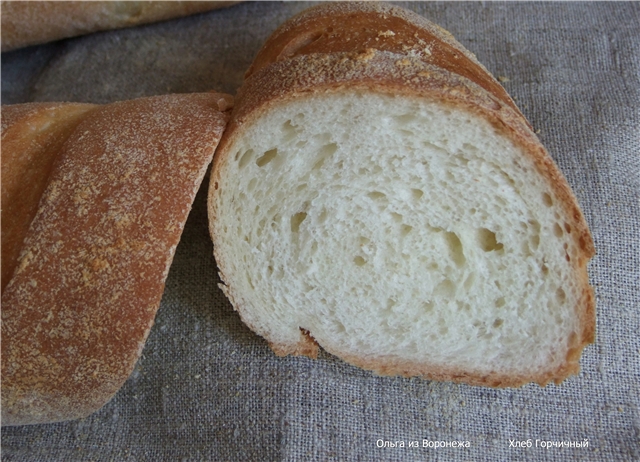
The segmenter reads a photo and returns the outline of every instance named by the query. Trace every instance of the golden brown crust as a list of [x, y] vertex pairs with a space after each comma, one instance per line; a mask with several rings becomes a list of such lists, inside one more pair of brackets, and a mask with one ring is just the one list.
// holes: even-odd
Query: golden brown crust
[[317, 358], [319, 346], [315, 340], [308, 331], [301, 328], [301, 339], [298, 343], [294, 344], [269, 343], [269, 347], [273, 350], [276, 355], [281, 356], [293, 355], [294, 356], [306, 356], [316, 360]]
[[417, 59], [470, 80], [519, 113], [519, 109], [504, 89], [485, 67], [448, 32], [417, 14], [405, 9], [378, 2], [360, 3], [356, 2], [325, 3], [306, 10], [284, 23], [265, 43], [247, 72], [246, 77], [274, 62], [289, 59], [296, 56], [323, 53], [355, 52], [363, 53], [370, 49], [400, 54]]
[[194, 198], [228, 118], [223, 111], [232, 104], [229, 96], [213, 93], [161, 96], [110, 104], [91, 111], [68, 138], [58, 156], [36, 215], [25, 238], [17, 268], [2, 296], [2, 425], [14, 425], [53, 422], [83, 417], [103, 406], [126, 380], [139, 357], [159, 305], [171, 261]]
[[33, 45], [103, 30], [127, 27], [184, 16], [229, 6], [240, 2], [236, 1], [145, 1], [141, 2], [125, 1], [2, 1], [2, 52]]
[[58, 151], [83, 117], [98, 106], [87, 104], [55, 103], [30, 103], [2, 107], [2, 161], [1, 254], [2, 261], [1, 290], [3, 291], [10, 279], [18, 259], [21, 247], [29, 226], [37, 210], [38, 203], [44, 191]]
[[[371, 358], [352, 356], [340, 351], [329, 351], [353, 364], [382, 374], [417, 375], [439, 380], [450, 380], [485, 386], [518, 386], [532, 381], [544, 385], [551, 381], [558, 382], [579, 371], [579, 359], [583, 348], [595, 338], [595, 303], [586, 268], [588, 261], [594, 254], [594, 245], [584, 217], [566, 180], [531, 129], [529, 124], [505, 93], [487, 84], [494, 81], [483, 68], [475, 65], [469, 53], [458, 49], [467, 59], [464, 63], [450, 54], [430, 52], [438, 59], [428, 59], [414, 52], [413, 45], [403, 50], [401, 37], [408, 37], [413, 29], [400, 23], [409, 20], [401, 13], [370, 4], [320, 5], [282, 25], [267, 42], [259, 54], [238, 94], [236, 107], [215, 157], [211, 178], [210, 198], [217, 188], [220, 176], [220, 167], [230, 154], [227, 149], [243, 132], [243, 127], [279, 105], [313, 94], [368, 91], [441, 101], [481, 115], [522, 148], [548, 183], [565, 210], [564, 219], [574, 239], [571, 262], [581, 290], [580, 300], [576, 308], [580, 334], [568, 339], [565, 362], [554, 369], [539, 375], [517, 376], [494, 373], [480, 375], [426, 363], [417, 364], [392, 358]], [[305, 351], [305, 340], [293, 345], [283, 344], [265, 332], [257, 331], [267, 339], [278, 354]], [[371, 32], [374, 24], [386, 24], [380, 37], [393, 37], [380, 48], [363, 46], [377, 44]], [[445, 33], [436, 34], [436, 26], [424, 26], [426, 30], [451, 48], [455, 46]], [[223, 256], [215, 252], [223, 282], [226, 265]], [[395, 34], [398, 23], [409, 31]], [[356, 34], [365, 24], [365, 40]], [[215, 209], [210, 205], [210, 219], [215, 223]], [[418, 21], [411, 18], [411, 27], [419, 28]], [[236, 306], [243, 319], [243, 303]], [[437, 50], [443, 44], [433, 43], [431, 50]], [[215, 247], [215, 228], [212, 224], [211, 231]], [[345, 14], [349, 15], [350, 21], [345, 22]], [[458, 60], [453, 63], [444, 62], [451, 59]], [[233, 286], [226, 290], [232, 295]], [[381, 23], [375, 23], [376, 14]]]

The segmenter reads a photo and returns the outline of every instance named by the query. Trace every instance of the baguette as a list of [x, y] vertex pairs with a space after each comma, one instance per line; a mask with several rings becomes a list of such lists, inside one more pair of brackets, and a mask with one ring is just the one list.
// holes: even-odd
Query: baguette
[[256, 57], [237, 96], [234, 111], [214, 159], [208, 198], [210, 229], [223, 290], [245, 323], [266, 340], [276, 354], [317, 356], [319, 346], [350, 363], [383, 375], [419, 376], [491, 387], [514, 387], [529, 383], [559, 383], [579, 370], [579, 357], [595, 334], [595, 302], [586, 267], [595, 250], [587, 224], [567, 182], [508, 94], [481, 64], [447, 32], [418, 15], [397, 7], [374, 3], [347, 3], [316, 6], [287, 21], [269, 38]]
[[83, 418], [102, 407], [127, 380], [142, 350], [160, 302], [169, 268], [190, 208], [227, 121], [232, 99], [225, 94], [200, 94], [156, 96], [101, 106], [59, 103], [6, 106], [2, 108], [2, 412], [2, 426], [45, 423]]
[[15, 268], [25, 235], [37, 211], [38, 202], [46, 187], [57, 154], [66, 140], [84, 117], [98, 106], [89, 104], [30, 103], [4, 107], [2, 113], [2, 190], [1, 194], [2, 212], [2, 229], [1, 238], [2, 258], [1, 291], [7, 285]]
[[237, 1], [1, 1], [2, 19], [2, 51], [8, 51], [23, 47], [81, 35], [98, 31], [128, 27], [175, 18], [225, 7], [238, 3]]

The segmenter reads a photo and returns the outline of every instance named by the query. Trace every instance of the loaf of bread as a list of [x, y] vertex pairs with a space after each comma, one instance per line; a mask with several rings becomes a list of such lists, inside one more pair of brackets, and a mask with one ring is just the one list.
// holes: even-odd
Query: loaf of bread
[[229, 6], [239, 2], [235, 1], [1, 1], [1, 20], [2, 52], [23, 47], [99, 31], [127, 27], [169, 19]]
[[54, 103], [2, 106], [2, 426], [55, 422], [84, 417], [102, 407], [128, 378], [141, 352], [159, 306], [169, 268], [192, 203], [227, 122], [232, 100], [227, 94], [207, 93], [150, 97], [105, 105]]
[[410, 11], [377, 3], [341, 3], [316, 6], [287, 21], [271, 36], [257, 56], [237, 96], [234, 111], [214, 159], [208, 199], [210, 227], [223, 290], [245, 323], [267, 341], [276, 354], [317, 356], [318, 346], [350, 363], [386, 375], [419, 376], [485, 386], [503, 387], [560, 382], [578, 371], [582, 349], [595, 338], [595, 302], [586, 267], [595, 250], [587, 225], [568, 183], [507, 93], [482, 65], [447, 32]]

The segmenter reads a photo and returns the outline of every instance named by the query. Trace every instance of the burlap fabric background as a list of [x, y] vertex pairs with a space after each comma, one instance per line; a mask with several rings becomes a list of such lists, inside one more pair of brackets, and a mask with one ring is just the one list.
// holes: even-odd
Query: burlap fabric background
[[[207, 226], [205, 187], [199, 192], [172, 267], [156, 322], [135, 372], [114, 399], [97, 413], [81, 421], [2, 429], [2, 459], [8, 461], [96, 461], [227, 460], [235, 461], [396, 460], [541, 460], [640, 461], [640, 3], [474, 3], [409, 3], [405, 5], [448, 29], [504, 82], [573, 187], [593, 233], [598, 254], [590, 265], [590, 276], [597, 293], [597, 341], [584, 352], [581, 374], [558, 386], [497, 390], [413, 379], [377, 377], [323, 353], [318, 360], [275, 357], [264, 342], [244, 326], [219, 289]], [[67, 100], [101, 103], [160, 93], [217, 90], [234, 93], [254, 55], [273, 29], [309, 3], [246, 3], [227, 9], [137, 28], [107, 32], [2, 54], [2, 103]], [[468, 441], [470, 448], [423, 448], [423, 441]], [[587, 448], [536, 447], [536, 441], [588, 442]], [[376, 447], [378, 441], [404, 441], [405, 447]], [[513, 448], [509, 440], [532, 441], [533, 447]]]

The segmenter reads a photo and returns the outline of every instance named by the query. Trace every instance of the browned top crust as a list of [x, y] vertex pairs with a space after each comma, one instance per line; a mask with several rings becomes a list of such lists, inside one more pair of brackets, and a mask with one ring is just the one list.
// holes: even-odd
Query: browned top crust
[[261, 49], [247, 73], [246, 77], [271, 63], [306, 54], [346, 52], [356, 52], [363, 53], [370, 49], [393, 52], [417, 59], [468, 79], [492, 94], [503, 103], [509, 105], [519, 113], [519, 109], [504, 89], [482, 64], [447, 31], [417, 14], [405, 9], [378, 2], [340, 2], [322, 4], [304, 11], [290, 19], [274, 32]]
[[26, 235], [16, 270], [2, 297], [2, 425], [15, 425], [52, 422], [84, 417], [104, 405], [127, 379], [140, 354], [158, 308], [171, 261], [192, 203], [227, 121], [231, 99], [226, 95], [208, 93], [204, 94], [160, 96], [116, 103], [94, 109], [84, 118], [62, 146], [36, 214]]
[[2, 265], [1, 282], [1, 291], [7, 285], [16, 265], [23, 241], [30, 224], [36, 213], [39, 201], [47, 184], [56, 157], [62, 145], [85, 115], [98, 106], [87, 104], [57, 103], [30, 103], [2, 107], [2, 165], [1, 250]]
[[238, 3], [238, 1], [144, 1], [140, 2], [128, 1], [2, 1], [2, 52], [22, 47], [80, 35], [98, 31], [132, 26], [159, 21], [225, 7]]

